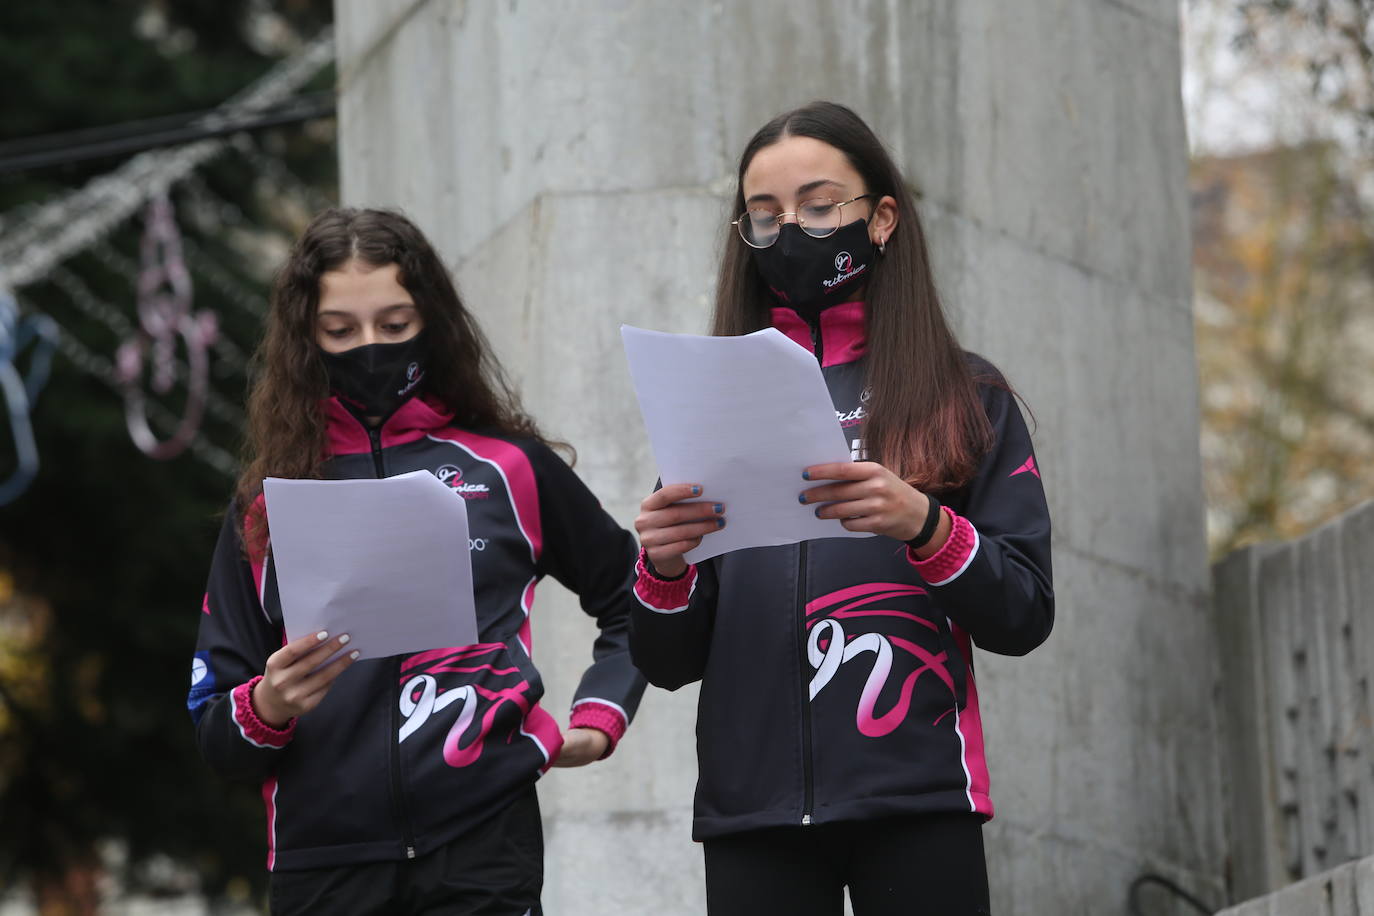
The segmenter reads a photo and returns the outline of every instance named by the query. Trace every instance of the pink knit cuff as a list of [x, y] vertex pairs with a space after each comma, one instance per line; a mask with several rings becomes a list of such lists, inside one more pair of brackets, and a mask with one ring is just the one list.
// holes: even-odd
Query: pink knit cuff
[[625, 732], [628, 724], [626, 716], [619, 706], [598, 699], [585, 699], [574, 702], [569, 727], [576, 728], [584, 727], [595, 729], [605, 734], [609, 740], [608, 748], [599, 759], [604, 759], [612, 754]]
[[978, 533], [969, 521], [953, 512], [949, 507], [943, 505], [942, 510], [949, 516], [952, 528], [949, 537], [937, 552], [927, 559], [919, 559], [911, 548], [907, 547], [907, 557], [923, 579], [931, 586], [940, 586], [950, 583], [965, 571], [976, 553], [979, 543]]
[[667, 580], [656, 577], [649, 569], [645, 552], [641, 549], [636, 565], [637, 578], [634, 588], [635, 595], [639, 602], [648, 609], [658, 613], [674, 613], [684, 611], [687, 607], [697, 579], [697, 571], [695, 565], [689, 565], [686, 572], [679, 579]]
[[230, 698], [232, 706], [233, 719], [244, 739], [257, 747], [278, 749], [284, 747], [292, 738], [296, 722], [294, 717], [289, 720], [284, 728], [276, 729], [261, 720], [252, 706], [252, 692], [255, 686], [263, 677], [258, 676], [236, 687], [231, 691]]

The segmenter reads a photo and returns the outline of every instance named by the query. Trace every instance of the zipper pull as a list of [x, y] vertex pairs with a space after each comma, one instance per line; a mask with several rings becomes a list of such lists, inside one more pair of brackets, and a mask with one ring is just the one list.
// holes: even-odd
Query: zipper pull
[[801, 822], [802, 826], [809, 826], [812, 822], [810, 813], [803, 815]]
[[382, 451], [381, 432], [379, 428], [371, 427], [368, 429], [371, 447], [371, 452], [374, 464], [375, 473], [378, 478], [384, 477], [384, 471], [382, 455]]
[[406, 846], [406, 859], [414, 859], [416, 856], [415, 850], [413, 846]]
[[818, 317], [817, 323], [813, 324], [808, 320], [808, 324], [812, 341], [813, 353], [818, 363], [823, 365], [824, 355], [824, 343]]

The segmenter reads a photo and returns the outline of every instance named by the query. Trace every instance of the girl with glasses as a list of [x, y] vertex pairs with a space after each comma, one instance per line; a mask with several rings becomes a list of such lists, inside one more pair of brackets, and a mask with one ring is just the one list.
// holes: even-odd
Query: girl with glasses
[[[388, 914], [431, 912], [538, 913], [542, 876], [542, 831], [533, 782], [551, 766], [581, 766], [610, 755], [638, 704], [644, 683], [628, 657], [627, 634], [634, 538], [615, 523], [523, 412], [439, 257], [414, 224], [390, 211], [339, 209], [320, 213], [305, 231], [276, 278], [248, 410], [247, 461], [214, 554], [193, 665], [189, 705], [202, 755], [221, 775], [260, 784], [268, 819], [271, 912], [275, 913]], [[263, 477], [328, 478], [384, 477], [427, 469], [468, 503], [469, 549], [479, 632], [479, 643], [361, 661], [348, 633], [308, 634], [286, 643], [262, 491]], [[572, 590], [600, 627], [591, 665], [577, 690], [567, 731], [538, 705], [544, 688], [531, 659], [530, 609], [537, 582], [549, 574]]]
[[913, 195], [887, 151], [865, 123], [844, 106], [820, 101], [779, 116], [757, 131], [740, 157], [735, 212], [720, 269], [712, 333], [735, 336], [772, 325], [816, 355], [856, 461], [798, 469], [798, 499], [821, 516], [877, 537], [828, 539], [737, 551], [691, 566], [682, 556], [727, 523], [730, 510], [692, 481], [671, 481], [644, 500], [636, 524], [641, 544], [631, 638], [633, 659], [652, 683], [670, 689], [701, 681], [697, 733], [699, 772], [693, 835], [704, 844], [709, 912], [715, 916], [763, 912], [839, 916], [846, 886], [857, 916], [986, 914], [989, 900], [980, 825], [993, 814], [971, 648], [1021, 656], [1047, 639], [1053, 621], [1049, 517], [1031, 442], [1011, 389], [995, 366], [960, 348], [942, 312]]

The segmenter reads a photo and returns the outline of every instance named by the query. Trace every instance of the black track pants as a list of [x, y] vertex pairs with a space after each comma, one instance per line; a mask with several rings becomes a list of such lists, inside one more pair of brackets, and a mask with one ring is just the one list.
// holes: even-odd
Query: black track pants
[[533, 788], [502, 811], [442, 848], [417, 859], [319, 869], [274, 872], [270, 879], [270, 905], [272, 916], [295, 916], [299, 914], [328, 914], [336, 916], [388, 916], [405, 913], [414, 916], [539, 916], [543, 873], [543, 836], [537, 798]]
[[976, 916], [990, 913], [980, 815], [958, 813], [897, 817], [861, 822], [765, 829], [704, 841], [709, 916], [737, 916], [778, 913], [790, 916], [839, 916], [843, 911], [842, 889], [848, 885], [855, 916]]

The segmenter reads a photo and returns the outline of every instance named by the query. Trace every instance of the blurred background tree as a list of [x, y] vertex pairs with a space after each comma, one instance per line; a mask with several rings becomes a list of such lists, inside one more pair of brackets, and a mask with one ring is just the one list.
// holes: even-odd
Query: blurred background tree
[[[184, 700], [208, 560], [228, 496], [241, 429], [247, 355], [255, 346], [270, 273], [313, 211], [335, 199], [337, 181], [333, 121], [327, 118], [234, 137], [231, 150], [170, 189], [194, 287], [193, 309], [214, 312], [221, 336], [212, 353], [211, 400], [194, 449], [162, 463], [135, 449], [126, 427], [124, 403], [110, 379], [115, 349], [137, 324], [135, 304], [143, 218], [136, 216], [15, 293], [23, 312], [50, 314], [62, 327], [62, 344], [31, 417], [42, 466], [28, 491], [0, 509], [0, 901], [46, 913], [90, 913], [126, 894], [204, 902], [211, 909], [257, 903], [265, 882], [262, 803], [254, 787], [226, 788], [199, 761]], [[0, 150], [19, 139], [211, 108], [243, 89], [330, 24], [329, 0], [131, 0], [59, 3], [0, 3]], [[122, 164], [107, 158], [0, 174], [0, 239], [16, 237], [46, 202]], [[11, 432], [0, 437], [0, 480], [13, 470]], [[313, 89], [332, 89], [332, 68], [313, 80]], [[174, 394], [162, 405], [175, 417], [185, 396]]]
[[1202, 443], [1210, 541], [1216, 555], [1250, 542], [1295, 536], [1374, 496], [1374, 164], [1374, 0], [1187, 0], [1185, 93], [1192, 139], [1196, 312], [1203, 421]]

